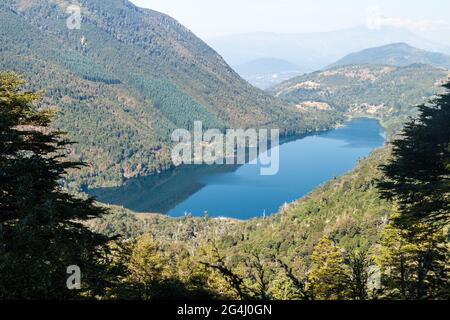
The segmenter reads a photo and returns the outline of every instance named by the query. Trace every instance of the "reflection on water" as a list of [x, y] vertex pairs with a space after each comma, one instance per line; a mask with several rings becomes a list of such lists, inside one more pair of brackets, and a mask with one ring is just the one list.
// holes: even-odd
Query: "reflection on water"
[[229, 165], [216, 165], [212, 166], [202, 165], [191, 165], [182, 167], [153, 176], [143, 177], [136, 179], [129, 180], [124, 186], [112, 188], [103, 188], [91, 190], [88, 193], [92, 196], [96, 196], [99, 201], [111, 204], [120, 205], [137, 212], [155, 212], [166, 213], [172, 209], [177, 203], [181, 202], [207, 185], [207, 177], [212, 177], [218, 174], [236, 171], [238, 167]]
[[131, 180], [123, 187], [95, 189], [88, 192], [102, 202], [120, 205], [138, 212], [160, 212], [175, 216], [191, 213], [195, 215], [202, 215], [207, 211], [210, 216], [222, 216], [246, 219], [276, 212], [284, 203], [293, 201], [303, 196], [320, 184], [351, 169], [359, 158], [369, 155], [370, 151], [382, 145], [384, 141], [383, 131], [376, 120], [363, 118], [350, 121], [343, 127], [327, 132], [308, 136], [298, 140], [286, 143], [280, 146], [280, 172], [273, 176], [261, 176], [259, 166], [247, 164], [243, 166], [185, 166], [159, 175]]

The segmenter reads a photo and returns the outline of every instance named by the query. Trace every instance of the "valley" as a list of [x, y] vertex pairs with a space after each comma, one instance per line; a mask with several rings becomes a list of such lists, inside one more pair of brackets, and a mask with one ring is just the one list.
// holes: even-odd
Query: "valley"
[[[80, 28], [69, 28], [68, 8], [74, 5], [70, 0], [3, 0], [0, 4], [0, 234], [0, 299], [111, 300], [234, 300], [255, 301], [290, 300], [448, 300], [450, 296], [449, 196], [450, 156], [450, 47], [427, 39], [404, 26], [383, 25], [383, 16], [379, 26], [361, 26], [310, 33], [255, 32], [201, 38], [168, 14], [138, 6], [127, 0], [78, 0], [75, 5], [80, 11]], [[280, 131], [261, 149], [258, 138], [233, 136], [234, 129], [245, 132]], [[219, 146], [208, 159], [224, 158], [237, 160], [239, 151], [245, 150], [241, 164], [201, 164], [210, 146]], [[66, 288], [67, 265], [81, 269], [82, 283], [76, 291]], [[245, 158], [250, 149], [270, 160], [269, 164]], [[179, 163], [179, 147], [192, 156], [187, 163]], [[261, 172], [269, 165], [276, 170], [267, 176]], [[181, 313], [195, 313], [186, 306]], [[221, 25], [208, 23], [208, 30]], [[232, 144], [225, 146], [229, 132]], [[213, 132], [214, 141], [205, 138]]]
[[[66, 1], [37, 0], [28, 6], [20, 6], [20, 1], [7, 0], [0, 3], [0, 16], [2, 23], [0, 34], [3, 44], [0, 66], [1, 70], [13, 70], [27, 78], [30, 88], [43, 91], [44, 97], [41, 102], [43, 107], [59, 106], [60, 111], [55, 122], [57, 128], [69, 133], [69, 137], [78, 142], [71, 152], [74, 158], [92, 163], [72, 177], [69, 187], [76, 191], [81, 185], [98, 186], [117, 186], [129, 178], [161, 172], [172, 167], [169, 152], [171, 146], [170, 133], [177, 128], [192, 129], [194, 121], [203, 121], [205, 128], [216, 128], [279, 127], [284, 135], [327, 129], [339, 118], [336, 114], [313, 112], [300, 112], [291, 105], [253, 87], [237, 75], [217, 53], [175, 20], [161, 13], [137, 7], [126, 1], [80, 0], [83, 11], [83, 29], [71, 30], [66, 27]], [[127, 16], [121, 20], [115, 19], [117, 15]], [[48, 19], [47, 12], [53, 12]], [[27, 44], [21, 42], [25, 37]]]

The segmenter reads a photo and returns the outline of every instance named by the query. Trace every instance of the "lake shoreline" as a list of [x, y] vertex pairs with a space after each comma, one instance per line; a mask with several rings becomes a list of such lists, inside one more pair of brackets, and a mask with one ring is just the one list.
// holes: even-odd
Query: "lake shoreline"
[[[335, 176], [339, 176], [352, 169], [357, 159], [350, 159], [338, 164], [336, 174], [332, 174], [334, 169], [330, 169], [330, 165], [322, 164], [325, 168], [315, 170], [318, 176], [301, 188], [293, 184], [290, 188], [284, 186], [282, 191], [275, 186], [270, 187], [272, 180], [261, 180], [253, 175], [247, 175], [241, 176], [243, 171], [253, 170], [249, 165], [237, 166], [221, 166], [217, 167], [209, 166], [187, 166], [183, 168], [179, 167], [157, 175], [128, 181], [126, 185], [121, 187], [96, 189], [90, 196], [97, 196], [99, 202], [107, 204], [123, 206], [135, 212], [159, 212], [163, 215], [174, 216], [178, 217], [193, 212], [193, 216], [203, 216], [206, 211], [211, 218], [246, 220], [266, 214], [268, 216], [278, 212], [283, 203], [293, 203]], [[358, 140], [358, 135], [364, 135], [368, 128], [372, 127], [371, 137], [377, 139], [375, 147], [382, 146], [385, 140], [377, 136], [384, 133], [379, 120], [364, 117], [356, 119], [350, 119], [329, 130], [300, 135], [294, 135], [284, 139], [280, 144], [281, 149], [293, 149], [294, 154], [304, 152], [289, 144], [297, 144], [301, 145], [304, 140], [318, 139], [334, 145], [346, 131], [345, 127], [352, 124], [358, 130], [351, 139], [357, 144], [353, 147], [357, 151], [362, 140]], [[232, 202], [244, 202], [243, 207], [249, 210], [239, 214], [237, 210], [230, 210], [231, 214], [224, 213], [226, 209], [217, 210], [223, 208], [228, 208]], [[197, 206], [196, 210], [183, 210], [177, 207], [182, 203], [195, 196], [204, 198], [186, 206], [189, 208]], [[294, 172], [302, 182], [304, 173], [296, 172], [300, 170], [295, 166], [290, 169], [286, 168], [283, 174], [286, 179], [290, 179], [290, 171]], [[202, 204], [212, 201], [213, 210], [200, 210]], [[349, 149], [339, 147], [336, 151], [340, 152], [342, 157], [349, 152], [356, 152]], [[229, 195], [229, 201], [224, 202], [222, 207], [218, 203], [224, 200], [227, 193], [236, 193], [233, 197]], [[243, 198], [243, 194], [253, 195], [254, 201]], [[221, 182], [214, 181], [215, 177], [232, 180]], [[231, 188], [232, 184], [241, 189], [241, 194]], [[374, 147], [370, 147], [360, 155], [365, 156]], [[314, 152], [317, 147], [312, 143], [310, 152]], [[209, 185], [206, 192], [211, 194], [206, 198], [204, 188]], [[215, 189], [222, 188], [225, 197]], [[274, 182], [281, 186], [286, 181], [278, 181]], [[261, 210], [257, 210], [259, 201], [266, 203], [260, 205]], [[323, 162], [321, 155], [318, 160], [313, 161], [312, 166], [316, 161]], [[236, 177], [242, 180], [232, 182]], [[296, 161], [304, 161], [303, 156]], [[256, 182], [249, 182], [245, 180], [252, 179]], [[285, 196], [287, 201], [281, 201]], [[275, 206], [278, 200], [280, 206]], [[269, 192], [266, 188], [273, 188]], [[261, 185], [257, 190], [255, 186]], [[222, 215], [218, 211], [224, 211]]]

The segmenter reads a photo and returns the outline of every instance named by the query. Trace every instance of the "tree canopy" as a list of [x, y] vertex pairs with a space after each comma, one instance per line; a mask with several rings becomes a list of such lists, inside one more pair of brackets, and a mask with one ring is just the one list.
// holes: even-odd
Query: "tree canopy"
[[393, 160], [382, 168], [386, 177], [379, 184], [383, 196], [394, 201], [398, 204], [400, 214], [396, 220], [399, 226], [408, 228], [420, 223], [425, 223], [429, 229], [445, 227], [450, 221], [450, 101], [450, 83], [445, 85], [447, 91], [433, 99], [429, 103], [420, 106], [418, 117], [406, 124], [401, 138], [393, 142]]
[[[67, 193], [62, 189], [60, 183], [69, 169], [77, 169], [83, 164], [65, 161], [65, 147], [71, 143], [63, 138], [63, 133], [51, 130], [49, 126], [54, 112], [48, 109], [42, 110], [37, 108], [35, 103], [40, 94], [22, 90], [21, 86], [24, 82], [12, 73], [0, 73], [0, 240], [0, 297], [4, 299], [73, 298], [84, 296], [94, 296], [102, 292], [107, 286], [103, 279], [107, 279], [108, 270], [104, 259], [109, 238], [92, 232], [82, 223], [107, 212], [102, 208], [95, 206], [92, 199], [81, 199]], [[81, 290], [69, 291], [66, 285], [68, 266], [78, 266], [81, 270]]]

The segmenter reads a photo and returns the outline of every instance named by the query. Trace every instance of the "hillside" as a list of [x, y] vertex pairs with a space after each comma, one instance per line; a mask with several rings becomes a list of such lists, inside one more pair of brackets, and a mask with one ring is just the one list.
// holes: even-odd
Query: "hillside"
[[412, 64], [427, 64], [436, 67], [442, 67], [450, 70], [450, 56], [440, 53], [427, 51], [415, 48], [405, 43], [396, 43], [379, 47], [366, 49], [362, 51], [350, 54], [327, 67], [331, 68], [339, 66], [368, 64], [375, 65], [406, 66]]
[[297, 77], [287, 81], [269, 90], [274, 95], [296, 104], [299, 109], [314, 109], [337, 110], [350, 116], [369, 116], [381, 119], [389, 134], [401, 128], [402, 121], [415, 113], [415, 108], [411, 107], [425, 102], [441, 89], [440, 85], [449, 77], [450, 73], [444, 69], [421, 64], [415, 64], [404, 67], [368, 65], [358, 65], [338, 67]]
[[31, 84], [32, 89], [41, 90], [44, 95], [42, 107], [56, 106], [61, 109], [55, 126], [69, 133], [70, 138], [79, 142], [72, 151], [72, 157], [90, 161], [91, 165], [80, 173], [85, 183], [91, 185], [117, 185], [127, 178], [161, 171], [171, 166], [169, 154], [171, 132], [176, 128], [191, 128], [195, 120], [201, 120], [206, 128], [246, 127], [253, 126], [280, 127], [284, 132], [313, 130], [328, 126], [334, 120], [329, 116], [300, 112], [250, 85], [236, 74], [217, 53], [174, 19], [155, 11], [139, 8], [124, 0], [80, 0], [82, 21], [80, 30], [67, 28], [66, 21], [69, 16], [65, 11], [72, 2], [63, 0], [45, 0], [29, 1], [7, 0], [0, 3], [0, 37], [2, 44], [0, 55], [0, 70], [13, 70], [23, 75]]
[[128, 238], [148, 233], [158, 242], [168, 244], [178, 243], [191, 247], [203, 246], [209, 241], [214, 240], [225, 256], [229, 257], [229, 265], [237, 265], [246, 260], [247, 249], [252, 247], [252, 252], [258, 252], [265, 257], [276, 256], [281, 258], [292, 267], [295, 273], [304, 275], [305, 269], [310, 263], [309, 259], [314, 246], [323, 235], [327, 235], [343, 248], [350, 251], [356, 248], [373, 249], [379, 239], [379, 233], [387, 222], [392, 210], [392, 204], [381, 199], [374, 182], [382, 176], [377, 168], [388, 160], [390, 152], [387, 147], [374, 152], [368, 157], [360, 161], [354, 169], [341, 177], [337, 177], [322, 185], [305, 197], [280, 209], [280, 213], [264, 218], [256, 218], [248, 221], [195, 218], [190, 216], [177, 219], [155, 214], [136, 215], [122, 208], [110, 207], [114, 213], [91, 223], [93, 229], [111, 236], [121, 234]]
[[[2, 195], [0, 204], [6, 214], [1, 230], [4, 235], [0, 292], [4, 300], [21, 298], [147, 300], [183, 299], [302, 300], [368, 300], [399, 299], [403, 300], [448, 299], [450, 283], [448, 233], [448, 145], [450, 134], [448, 127], [450, 93], [446, 93], [419, 108], [418, 118], [406, 126], [403, 139], [394, 141], [392, 154], [387, 146], [358, 163], [355, 169], [342, 177], [331, 179], [305, 197], [281, 208], [278, 214], [242, 221], [223, 218], [212, 219], [205, 213], [204, 218], [193, 218], [189, 214], [177, 219], [153, 214], [135, 214], [118, 207], [106, 208], [92, 199], [75, 197], [59, 186], [68, 167], [77, 167], [77, 163], [67, 162], [59, 132], [49, 130], [50, 114], [31, 105], [40, 96], [20, 89], [20, 82], [14, 74], [4, 72], [1, 79], [2, 123]], [[72, 289], [64, 276], [68, 264], [77, 262], [76, 269], [87, 270], [82, 287]], [[408, 201], [406, 210], [410, 210], [409, 201], [414, 200], [414, 217], [408, 216], [407, 226], [400, 222], [406, 212], [403, 202], [389, 202], [404, 198]], [[385, 196], [390, 184], [403, 193], [398, 198]]]

